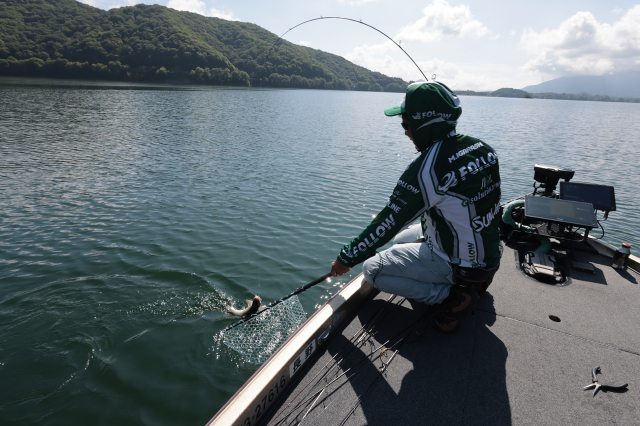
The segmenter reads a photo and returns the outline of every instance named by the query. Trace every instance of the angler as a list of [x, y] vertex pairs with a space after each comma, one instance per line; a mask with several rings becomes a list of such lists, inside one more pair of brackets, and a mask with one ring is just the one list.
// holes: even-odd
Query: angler
[[[422, 81], [409, 85], [402, 105], [384, 110], [387, 116], [401, 115], [405, 134], [414, 144], [419, 155], [401, 176], [386, 206], [360, 234], [344, 246], [332, 266], [331, 276], [341, 276], [362, 261], [365, 279], [377, 289], [430, 304], [441, 304], [437, 313], [431, 320], [433, 327], [444, 332], [451, 332], [457, 328], [459, 320], [472, 311], [478, 298], [477, 290], [483, 293], [499, 263], [499, 220], [495, 210], [500, 200], [500, 184], [499, 167], [496, 153], [488, 144], [475, 138], [456, 133], [456, 125], [462, 111], [458, 97], [445, 85], [435, 81], [427, 82]], [[480, 287], [466, 286], [462, 277], [482, 273], [487, 276], [486, 270], [493, 271]], [[392, 213], [395, 220], [392, 225], [386, 224], [386, 232], [373, 241], [370, 237]], [[370, 258], [376, 250], [394, 237], [394, 246]], [[439, 111], [436, 116], [422, 113], [424, 111]], [[493, 182], [492, 186], [486, 189], [486, 182]], [[422, 222], [413, 224], [420, 217]]]

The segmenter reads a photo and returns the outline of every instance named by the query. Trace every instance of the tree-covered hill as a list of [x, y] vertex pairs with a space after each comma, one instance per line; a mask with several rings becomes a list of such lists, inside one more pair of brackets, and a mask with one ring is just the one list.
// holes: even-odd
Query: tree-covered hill
[[528, 93], [526, 92], [518, 89], [508, 88], [501, 88], [491, 93], [491, 96], [498, 97], [502, 97], [521, 98], [523, 97]]
[[73, 0], [0, 0], [0, 75], [61, 77], [66, 78], [91, 78], [145, 81], [164, 81], [247, 86], [264, 75], [264, 86], [384, 91], [404, 91], [408, 83], [355, 65], [341, 57], [281, 40], [265, 63], [266, 54], [278, 36], [254, 24], [230, 21], [179, 11], [156, 5], [140, 5], [104, 11]]

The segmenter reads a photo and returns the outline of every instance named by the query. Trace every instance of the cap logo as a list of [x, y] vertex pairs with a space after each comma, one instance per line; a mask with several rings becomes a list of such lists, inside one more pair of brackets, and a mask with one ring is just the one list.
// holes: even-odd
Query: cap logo
[[444, 119], [445, 120], [449, 120], [452, 114], [438, 113], [435, 111], [430, 111], [426, 112], [418, 112], [413, 115], [412, 116], [413, 119], [418, 120], [423, 118], [440, 117]]

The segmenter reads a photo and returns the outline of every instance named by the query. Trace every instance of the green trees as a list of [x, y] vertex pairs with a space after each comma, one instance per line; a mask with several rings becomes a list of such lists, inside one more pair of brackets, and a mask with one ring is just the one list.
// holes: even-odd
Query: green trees
[[243, 86], [250, 86], [250, 80], [249, 76], [246, 72], [237, 70], [232, 71], [227, 68], [222, 69], [220, 68], [212, 68], [214, 69], [196, 67], [196, 69], [191, 71], [189, 75], [194, 82], [200, 84], [220, 85]]
[[527, 92], [518, 89], [508, 88], [502, 88], [492, 92], [490, 96], [499, 97], [505, 97], [522, 98]]
[[371, 90], [371, 86], [369, 82], [361, 81], [355, 85], [355, 90], [362, 91], [367, 91]]
[[406, 85], [404, 85], [394, 82], [388, 84], [387, 85], [384, 90], [387, 92], [400, 92], [404, 93], [406, 90]]
[[290, 77], [285, 75], [281, 75], [276, 73], [273, 73], [269, 75], [268, 80], [269, 86], [274, 87], [290, 87]]
[[118, 61], [111, 61], [106, 65], [100, 63], [94, 64], [87, 62], [71, 62], [65, 59], [51, 59], [44, 61], [39, 58], [34, 58], [19, 60], [9, 56], [9, 59], [0, 59], [0, 75], [38, 76], [39, 77], [44, 76], [58, 78], [89, 78], [112, 79], [128, 79], [130, 67], [123, 65]]
[[254, 24], [228, 21], [170, 9], [156, 5], [151, 6], [143, 4], [104, 11], [73, 0], [0, 0], [0, 75], [41, 76], [63, 78], [89, 78], [149, 81], [181, 81], [202, 84], [222, 84], [246, 86], [264, 76], [263, 84], [275, 87], [290, 87], [353, 90], [405, 91], [406, 83], [400, 79], [388, 77], [357, 66], [338, 56], [300, 46], [281, 40], [267, 59], [267, 54], [277, 36]]

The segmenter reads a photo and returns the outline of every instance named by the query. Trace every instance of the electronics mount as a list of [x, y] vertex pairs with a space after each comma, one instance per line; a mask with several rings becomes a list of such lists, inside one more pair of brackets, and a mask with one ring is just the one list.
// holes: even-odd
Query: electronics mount
[[[525, 197], [524, 217], [531, 223], [540, 223], [536, 228], [538, 234], [553, 238], [570, 239], [569, 234], [576, 235], [573, 231], [568, 233], [567, 229], [581, 228], [585, 230], [581, 239], [585, 240], [588, 236], [590, 230], [599, 226], [596, 211], [604, 211], [603, 221], [607, 219], [609, 212], [616, 210], [614, 186], [586, 183], [570, 182], [576, 171], [566, 168], [536, 164], [534, 168], [534, 189], [533, 193]], [[559, 194], [556, 190], [559, 183], [560, 189]]]

